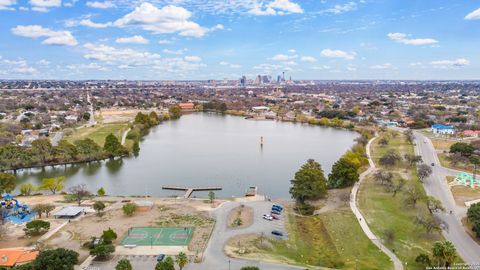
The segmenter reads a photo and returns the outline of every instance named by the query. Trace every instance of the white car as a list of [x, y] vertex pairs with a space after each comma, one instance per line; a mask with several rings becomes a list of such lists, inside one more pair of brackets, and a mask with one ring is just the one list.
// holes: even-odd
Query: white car
[[263, 215], [263, 219], [271, 221], [273, 221], [273, 217], [271, 215], [265, 214]]

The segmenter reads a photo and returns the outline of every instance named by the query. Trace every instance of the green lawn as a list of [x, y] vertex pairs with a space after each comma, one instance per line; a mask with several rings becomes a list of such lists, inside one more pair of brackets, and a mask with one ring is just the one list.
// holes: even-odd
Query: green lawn
[[[378, 165], [378, 159], [386, 152], [391, 149], [397, 151], [402, 157], [406, 154], [414, 154], [413, 146], [406, 141], [404, 135], [399, 133], [392, 137], [390, 130], [388, 134], [384, 133], [380, 134], [380, 138], [375, 141], [372, 145], [372, 157], [377, 166], [381, 169], [390, 171], [394, 173], [394, 181], [398, 181], [401, 177], [406, 178], [407, 182], [402, 191], [395, 196], [373, 180], [373, 175], [369, 175], [362, 184], [359, 193], [359, 207], [364, 215], [370, 227], [376, 236], [384, 240], [384, 244], [390, 249], [394, 249], [399, 259], [411, 266], [406, 269], [423, 269], [415, 263], [415, 258], [421, 253], [430, 253], [434, 242], [444, 240], [440, 233], [435, 233], [427, 234], [424, 228], [415, 224], [415, 217], [418, 215], [430, 215], [427, 208], [425, 194], [422, 183], [418, 179], [415, 169], [406, 162], [402, 161], [392, 168], [383, 168]], [[414, 186], [418, 187], [424, 193], [424, 198], [420, 199], [415, 207], [405, 205], [405, 200], [407, 196], [405, 190]], [[390, 244], [385, 241], [385, 230], [390, 230], [394, 232], [394, 239]], [[381, 146], [378, 142], [383, 137], [387, 137], [390, 143], [386, 146]]]
[[[406, 196], [403, 191], [393, 197], [391, 192], [387, 192], [384, 187], [374, 182], [373, 177], [368, 177], [362, 184], [359, 194], [359, 207], [364, 215], [370, 227], [377, 237], [385, 239], [385, 230], [393, 230], [396, 239], [391, 243], [384, 242], [388, 248], [396, 250], [396, 254], [402, 261], [407, 263], [412, 266], [416, 265], [414, 261], [416, 257], [421, 253], [430, 253], [432, 246], [435, 241], [443, 240], [443, 238], [439, 233], [426, 234], [424, 228], [415, 224], [415, 218], [418, 214], [425, 215], [429, 214], [426, 204], [425, 199], [418, 201], [416, 207], [406, 206], [404, 203]], [[421, 184], [417, 179], [408, 182], [406, 187], [416, 185], [421, 186]], [[400, 176], [396, 174], [397, 181]]]
[[388, 257], [379, 250], [364, 234], [349, 207], [346, 206], [317, 216], [307, 217], [301, 217], [293, 215], [289, 215], [289, 221], [287, 227], [289, 238], [287, 241], [280, 241], [276, 240], [272, 241], [272, 247], [269, 253], [275, 256], [284, 257], [306, 267], [308, 265], [342, 269], [392, 269], [393, 266]]
[[89, 138], [93, 140], [98, 144], [103, 147], [104, 142], [107, 135], [111, 133], [115, 135], [120, 141], [123, 134], [128, 128], [129, 123], [110, 123], [108, 124], [99, 124], [93, 127], [87, 127], [76, 129], [74, 133], [66, 137], [67, 140], [73, 143], [75, 140]]

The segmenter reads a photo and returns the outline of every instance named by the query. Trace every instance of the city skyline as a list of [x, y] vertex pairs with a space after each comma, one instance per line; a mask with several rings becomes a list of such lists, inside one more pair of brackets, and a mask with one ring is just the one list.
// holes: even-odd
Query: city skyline
[[317, 79], [321, 80], [340, 79], [395, 79], [402, 80], [477, 79], [480, 57], [478, 46], [479, 37], [473, 35], [480, 26], [480, 5], [466, 1], [423, 1], [419, 3], [407, 3], [400, 1], [363, 0], [357, 1], [308, 1], [278, 0], [218, 1], [164, 0], [142, 1], [129, 0], [105, 1], [44, 0], [0, 0], [0, 14], [2, 18], [0, 50], [0, 79], [128, 79], [132, 80], [239, 79], [244, 75], [253, 80], [258, 74], [276, 77], [284, 72], [294, 79]]

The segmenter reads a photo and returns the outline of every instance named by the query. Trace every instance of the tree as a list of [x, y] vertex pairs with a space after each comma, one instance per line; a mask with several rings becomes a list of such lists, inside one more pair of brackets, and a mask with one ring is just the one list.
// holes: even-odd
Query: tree
[[359, 180], [358, 168], [353, 163], [348, 160], [344, 158], [341, 158], [333, 165], [332, 170], [328, 177], [328, 188], [343, 188], [348, 186], [352, 186], [353, 184]]
[[111, 244], [113, 241], [113, 240], [117, 239], [117, 235], [114, 230], [110, 228], [107, 230], [103, 231], [101, 238], [102, 238], [103, 242], [107, 244]]
[[388, 145], [389, 143], [388, 139], [384, 137], [383, 138], [379, 140], [379, 145], [384, 146]]
[[419, 178], [422, 182], [428, 177], [432, 174], [432, 168], [429, 166], [425, 164], [421, 164], [417, 166], [417, 174]]
[[419, 263], [420, 264], [424, 267], [431, 267], [432, 265], [430, 257], [429, 258], [428, 254], [422, 253], [416, 257], [415, 262]]
[[65, 177], [64, 176], [60, 176], [60, 177], [49, 178], [43, 179], [42, 183], [39, 188], [41, 190], [49, 190], [53, 193], [51, 194], [56, 194], [56, 192], [62, 190], [64, 187], [63, 182], [65, 181]]
[[414, 138], [412, 130], [409, 129], [405, 131], [404, 134], [406, 139], [408, 143], [413, 143]]
[[423, 226], [427, 233], [429, 234], [433, 231], [439, 231], [441, 230], [440, 225], [440, 223], [434, 218], [430, 215], [426, 216], [417, 216], [415, 220], [416, 224]]
[[129, 260], [125, 259], [120, 259], [122, 260], [119, 260], [115, 268], [115, 270], [132, 270], [132, 266]]
[[239, 269], [242, 270], [259, 270], [261, 269], [255, 266], [246, 266]]
[[96, 212], [97, 210], [97, 215], [101, 215], [99, 214], [104, 210], [106, 206], [105, 205], [102, 201], [97, 201], [93, 204], [93, 208]]
[[39, 205], [36, 205], [32, 208], [38, 215], [40, 219], [42, 215], [42, 213], [45, 213], [48, 218], [49, 214], [49, 213], [55, 209], [55, 206], [51, 204], [37, 204]]
[[139, 155], [140, 149], [140, 148], [138, 140], [135, 140], [133, 146], [132, 145], [132, 150], [133, 152], [135, 157], [137, 157]]
[[215, 199], [215, 193], [213, 191], [209, 191], [208, 195], [210, 203], [214, 204], [213, 203]]
[[380, 156], [379, 162], [381, 165], [389, 167], [394, 166], [397, 162], [401, 160], [401, 158], [397, 152], [393, 150], [388, 150], [381, 158]]
[[106, 193], [104, 188], [102, 187], [97, 190], [97, 195], [100, 196], [105, 196]]
[[422, 157], [418, 155], [405, 154], [404, 157], [407, 162], [409, 162], [410, 166], [412, 166], [422, 161]]
[[462, 142], [458, 142], [453, 144], [450, 147], [450, 153], [459, 153], [463, 156], [465, 156], [467, 157], [474, 153], [475, 148], [470, 144]]
[[180, 269], [181, 270], [185, 267], [188, 262], [188, 258], [186, 254], [184, 252], [180, 252], [177, 257], [176, 259], [176, 263], [177, 263]]
[[77, 147], [68, 141], [66, 140], [60, 140], [56, 148], [55, 147], [56, 154], [59, 158], [60, 160], [65, 161], [75, 160], [78, 153]]
[[290, 189], [290, 193], [295, 200], [303, 204], [307, 200], [314, 199], [318, 199], [323, 197], [327, 194], [326, 185], [326, 180], [322, 169], [319, 163], [310, 158], [300, 169], [300, 170], [296, 172], [293, 180], [291, 180], [292, 186]]
[[406, 197], [405, 201], [407, 205], [410, 205], [414, 207], [415, 209], [417, 201], [423, 197], [423, 193], [422, 191], [419, 187], [415, 185], [416, 186], [412, 186], [406, 189]]
[[375, 171], [374, 177], [373, 175], [375, 181], [380, 183], [381, 185], [390, 186], [392, 183], [393, 175], [391, 172], [385, 171], [377, 171], [376, 173]]
[[77, 148], [78, 154], [82, 156], [83, 160], [91, 160], [98, 157], [101, 153], [101, 147], [91, 139], [90, 138], [86, 138], [82, 140], [76, 140], [74, 143]]
[[169, 110], [170, 118], [172, 119], [176, 119], [180, 118], [181, 114], [181, 108], [177, 105], [175, 105], [169, 108]]
[[0, 173], [0, 194], [7, 193], [9, 193], [15, 189], [16, 185], [16, 177], [13, 175], [1, 172]]
[[54, 149], [50, 142], [50, 140], [46, 139], [36, 139], [38, 140], [34, 140], [31, 144], [31, 150], [33, 154], [41, 158], [43, 164], [46, 164], [50, 159], [53, 155], [53, 151]]
[[95, 245], [90, 251], [90, 255], [97, 257], [99, 259], [107, 259], [114, 251], [115, 253], [115, 247], [111, 244], [103, 243], [102, 243]]
[[103, 149], [107, 155], [111, 158], [118, 156], [124, 155], [126, 153], [125, 149], [121, 144], [117, 137], [110, 133], [105, 139], [105, 141]]
[[440, 242], [438, 241], [434, 243], [432, 250], [433, 256], [436, 260], [437, 262], [437, 266], [443, 265], [444, 266], [448, 269], [449, 269], [450, 265], [454, 262], [457, 257], [457, 254], [455, 246], [450, 241], [446, 241]]
[[19, 188], [21, 195], [26, 196], [30, 196], [32, 192], [36, 189], [35, 185], [31, 184], [33, 183], [27, 182], [29, 183], [25, 183], [21, 184]]
[[130, 216], [132, 216], [135, 212], [137, 207], [136, 204], [132, 203], [125, 203], [127, 204], [123, 205], [122, 209], [125, 215]]
[[386, 229], [384, 232], [385, 241], [389, 244], [392, 245], [395, 239], [395, 230], [391, 229]]
[[175, 270], [174, 266], [174, 262], [172, 258], [171, 257], [167, 257], [162, 261], [157, 263], [155, 267], [155, 270]]
[[431, 215], [432, 213], [439, 211], [445, 211], [444, 207], [442, 205], [441, 201], [432, 196], [428, 196], [427, 199], [427, 207]]
[[60, 248], [55, 249], [40, 251], [40, 252], [37, 258], [35, 259], [34, 264], [36, 269], [49, 270], [74, 270], [74, 265], [78, 263], [78, 257], [80, 255], [76, 252], [71, 250]]
[[390, 188], [391, 192], [392, 192], [392, 196], [395, 197], [397, 193], [401, 191], [406, 183], [406, 182], [402, 177], [398, 182], [394, 183]]
[[467, 211], [467, 216], [468, 220], [472, 225], [472, 229], [476, 234], [477, 237], [480, 238], [480, 203], [475, 203], [470, 206]]
[[84, 198], [92, 196], [92, 194], [87, 190], [86, 189], [86, 185], [84, 184], [79, 184], [79, 185], [71, 187], [69, 190], [74, 200], [75, 199], [77, 202], [79, 206]]
[[43, 234], [47, 232], [50, 228], [50, 223], [46, 221], [40, 220], [34, 220], [27, 223], [25, 228], [24, 229], [26, 235], [31, 236], [35, 236]]

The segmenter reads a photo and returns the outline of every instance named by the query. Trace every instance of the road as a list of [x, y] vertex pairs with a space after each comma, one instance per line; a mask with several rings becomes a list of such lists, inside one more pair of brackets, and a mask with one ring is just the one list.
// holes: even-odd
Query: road
[[94, 126], [96, 123], [94, 114], [94, 110], [93, 103], [92, 104], [91, 99], [90, 92], [87, 92], [87, 102], [89, 106], [89, 110], [90, 116], [87, 126]]
[[[456, 205], [453, 196], [445, 179], [448, 176], [455, 176], [458, 171], [442, 167], [440, 163], [436, 152], [431, 141], [424, 135], [418, 132], [414, 132], [414, 141], [416, 154], [421, 156], [423, 161], [427, 164], [435, 164], [432, 168], [432, 174], [424, 182], [424, 186], [428, 195], [435, 197], [441, 201], [446, 210], [446, 213], [440, 213], [436, 214], [447, 226], [443, 233], [444, 237], [455, 245], [459, 254], [465, 262], [472, 265], [480, 263], [480, 247], [465, 231], [460, 219], [466, 216], [466, 207]], [[448, 213], [452, 210], [452, 214]]]
[[205, 261], [199, 264], [190, 264], [184, 270], [230, 269], [237, 270], [244, 266], [256, 266], [263, 270], [284, 270], [305, 269], [305, 267], [297, 267], [285, 265], [281, 265], [255, 261], [236, 259], [227, 257], [224, 251], [224, 247], [228, 239], [234, 236], [252, 233], [265, 233], [266, 236], [270, 236], [273, 229], [278, 229], [284, 231], [284, 221], [268, 221], [263, 219], [262, 215], [270, 212], [272, 203], [262, 201], [258, 202], [252, 202], [242, 203], [246, 206], [251, 206], [254, 210], [254, 221], [252, 225], [243, 229], [232, 229], [227, 227], [228, 213], [234, 208], [241, 205], [240, 203], [232, 202], [225, 203], [213, 212], [217, 221], [211, 238], [205, 252]]
[[367, 143], [366, 148], [366, 153], [368, 158], [369, 164], [368, 170], [364, 172], [360, 175], [359, 180], [352, 189], [350, 199], [350, 207], [352, 211], [355, 215], [362, 229], [368, 238], [384, 253], [388, 256], [393, 263], [395, 270], [404, 270], [403, 265], [399, 258], [391, 251], [387, 247], [383, 245], [382, 241], [372, 232], [367, 223], [365, 218], [361, 212], [358, 208], [357, 194], [361, 184], [367, 175], [373, 173], [376, 169], [375, 165], [371, 157], [370, 153], [370, 149], [371, 143], [378, 137], [374, 137]]

